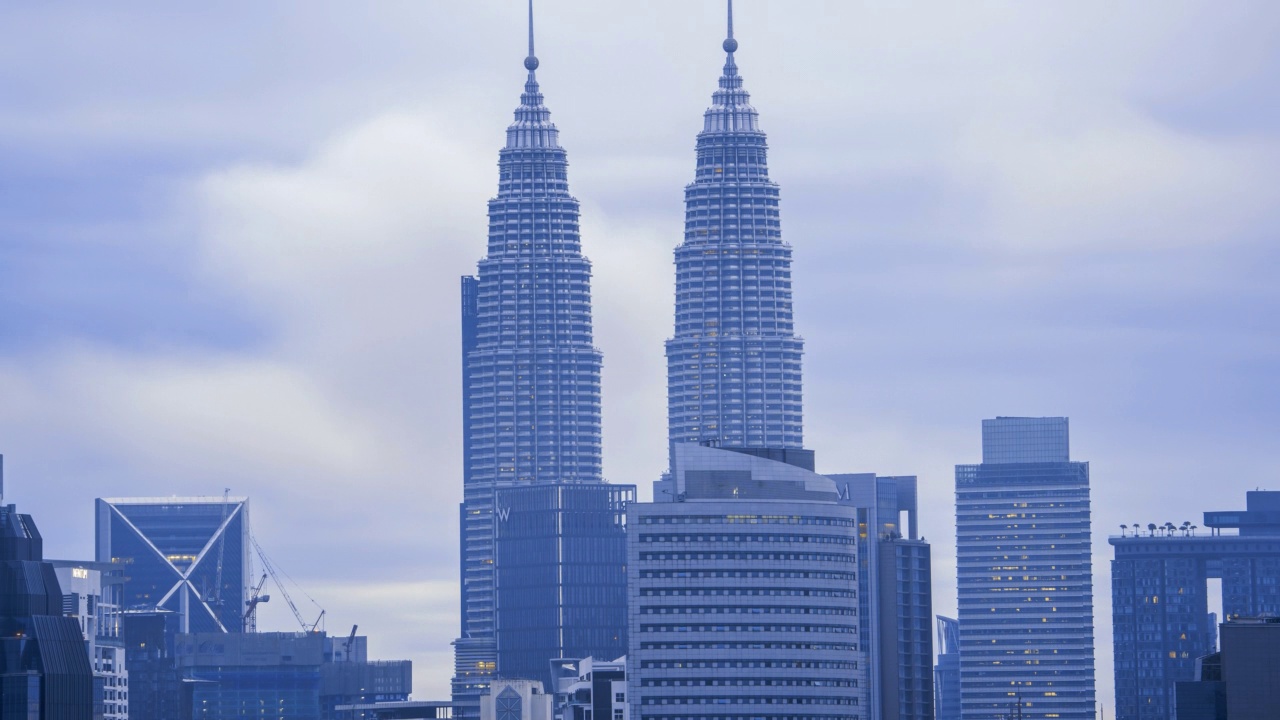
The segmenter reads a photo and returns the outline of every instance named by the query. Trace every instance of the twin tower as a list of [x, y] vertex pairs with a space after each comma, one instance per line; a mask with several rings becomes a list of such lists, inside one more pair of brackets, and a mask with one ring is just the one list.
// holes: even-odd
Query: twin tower
[[[530, 2], [528, 77], [499, 159], [499, 191], [489, 203], [488, 248], [476, 275], [462, 278], [464, 499], [460, 509], [462, 616], [453, 687], [457, 717], [478, 717], [479, 699], [494, 678], [528, 678], [550, 684], [556, 660], [589, 656], [610, 660], [627, 652], [625, 513], [635, 487], [605, 484], [602, 474], [601, 409], [601, 352], [593, 345], [589, 261], [582, 255], [578, 202], [569, 192], [566, 155], [538, 84]], [[791, 248], [780, 235], [778, 186], [768, 178], [766, 139], [736, 66], [731, 0], [724, 70], [697, 138], [696, 176], [686, 188], [685, 238], [676, 250], [675, 334], [668, 342], [668, 434], [672, 449], [681, 443], [781, 450], [802, 448], [801, 341], [793, 332]]]

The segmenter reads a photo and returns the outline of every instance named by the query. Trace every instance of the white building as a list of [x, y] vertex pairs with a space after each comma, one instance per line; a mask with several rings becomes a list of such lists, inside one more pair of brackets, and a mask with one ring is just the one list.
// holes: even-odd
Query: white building
[[95, 676], [95, 700], [103, 706], [103, 720], [128, 720], [128, 675], [126, 667], [124, 645], [121, 636], [120, 595], [123, 578], [121, 569], [109, 564], [52, 560], [62, 592], [64, 615], [78, 619]]
[[480, 697], [480, 720], [553, 720], [553, 697], [544, 692], [542, 682], [531, 680], [493, 680], [489, 689], [489, 693]]

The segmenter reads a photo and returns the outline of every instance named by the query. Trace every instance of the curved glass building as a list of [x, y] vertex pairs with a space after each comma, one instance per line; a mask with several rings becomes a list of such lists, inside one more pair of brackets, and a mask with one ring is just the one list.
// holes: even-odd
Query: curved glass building
[[633, 720], [719, 720], [724, 718], [762, 720], [861, 720], [869, 717], [865, 656], [859, 642], [858, 509], [843, 500], [835, 481], [794, 463], [795, 455], [731, 450], [684, 443], [675, 445], [672, 479], [656, 486], [655, 502], [634, 504], [628, 507], [629, 639], [627, 697]]
[[802, 448], [801, 357], [804, 343], [794, 334], [791, 279], [791, 247], [782, 240], [779, 218], [779, 188], [768, 177], [766, 138], [737, 68], [730, 3], [728, 38], [722, 43], [728, 57], [710, 108], [705, 111], [703, 131], [697, 137], [697, 163], [694, 181], [686, 187], [685, 239], [675, 252], [676, 276], [675, 332], [667, 342], [669, 438], [670, 443], [715, 441], [726, 447]]

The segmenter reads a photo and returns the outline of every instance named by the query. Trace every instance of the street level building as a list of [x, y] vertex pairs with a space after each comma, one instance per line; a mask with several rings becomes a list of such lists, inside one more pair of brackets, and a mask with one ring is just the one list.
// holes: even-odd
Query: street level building
[[956, 467], [957, 541], [961, 699], [963, 720], [996, 720], [1009, 716], [1035, 720], [1095, 720], [1095, 699], [1089, 477], [1089, 464], [1070, 460], [1068, 418], [999, 418], [983, 421], [983, 463]]
[[120, 566], [124, 572], [121, 601], [124, 610], [167, 610], [178, 614], [180, 632], [241, 632], [246, 598], [246, 580], [250, 574], [249, 499], [241, 497], [170, 497], [166, 498], [109, 498], [96, 500], [96, 561]]
[[1189, 523], [1137, 523], [1109, 541], [1114, 548], [1112, 567], [1113, 628], [1115, 660], [1116, 711], [1118, 720], [1169, 720], [1175, 716], [1178, 683], [1193, 680], [1197, 659], [1215, 651], [1217, 623], [1209, 610], [1208, 579], [1220, 579], [1222, 609], [1227, 620], [1280, 615], [1280, 491], [1248, 491], [1245, 510], [1204, 512], [1204, 534], [1194, 534], [1200, 528]]
[[803, 453], [747, 452], [683, 443], [674, 446], [673, 476], [655, 484], [654, 503], [635, 503], [628, 508], [629, 642], [626, 697], [633, 720], [738, 718], [862, 720], [869, 718], [865, 656], [859, 641], [857, 508], [843, 503], [835, 481], [780, 458], [803, 461]]

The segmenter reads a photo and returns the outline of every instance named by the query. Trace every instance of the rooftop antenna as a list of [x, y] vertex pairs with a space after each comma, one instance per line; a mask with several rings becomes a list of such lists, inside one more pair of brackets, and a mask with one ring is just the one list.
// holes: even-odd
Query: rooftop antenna
[[732, 53], [736, 51], [738, 44], [734, 38], [733, 23], [733, 0], [728, 0], [727, 29], [727, 37], [723, 44], [723, 49], [728, 53]]
[[535, 53], [533, 0], [529, 0], [528, 7], [528, 54], [524, 62], [524, 64], [531, 74], [536, 70], [539, 65], [539, 61]]

